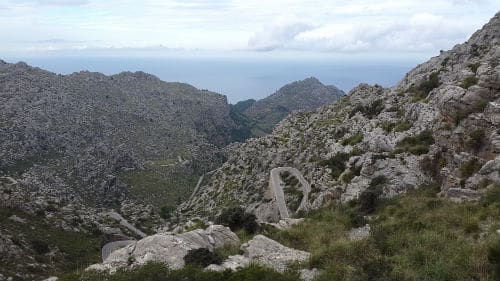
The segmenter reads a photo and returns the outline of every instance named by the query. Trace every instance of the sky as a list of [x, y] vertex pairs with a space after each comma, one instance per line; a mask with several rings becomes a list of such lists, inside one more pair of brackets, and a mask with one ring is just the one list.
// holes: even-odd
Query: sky
[[500, 8], [499, 0], [326, 0], [140, 0], [0, 0], [0, 57], [91, 56], [139, 56], [198, 55], [259, 57], [320, 58], [327, 56], [356, 56], [364, 58], [428, 56], [462, 42], [489, 20]]

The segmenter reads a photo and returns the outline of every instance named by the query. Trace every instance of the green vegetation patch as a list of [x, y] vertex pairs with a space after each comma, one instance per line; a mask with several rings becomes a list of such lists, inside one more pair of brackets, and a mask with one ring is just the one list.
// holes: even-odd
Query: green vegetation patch
[[485, 133], [483, 129], [478, 129], [473, 131], [469, 134], [469, 135], [467, 140], [465, 144], [466, 148], [470, 150], [478, 150], [484, 145], [484, 141], [486, 137]]
[[459, 167], [460, 174], [462, 178], [468, 178], [481, 169], [482, 165], [478, 159], [476, 158], [474, 158], [466, 162]]
[[[102, 238], [100, 233], [94, 229], [88, 229], [88, 233], [82, 232], [65, 231], [56, 227], [48, 220], [43, 216], [32, 215], [21, 211], [4, 207], [0, 207], [0, 221], [3, 233], [14, 233], [17, 235], [13, 238], [13, 242], [23, 248], [29, 253], [32, 248], [32, 253], [36, 260], [45, 263], [51, 260], [55, 265], [57, 272], [53, 272], [53, 274], [83, 269], [90, 265], [100, 261], [101, 246]], [[11, 270], [16, 270], [15, 265], [24, 261], [10, 260], [12, 267], [7, 264], [0, 266], [0, 272], [7, 273]], [[27, 221], [25, 224], [14, 222], [8, 219], [6, 219], [13, 214]], [[52, 256], [48, 256], [47, 253], [51, 252], [57, 248], [61, 252]]]
[[468, 67], [473, 73], [477, 73], [477, 69], [478, 69], [480, 65], [479, 61], [478, 63], [469, 64]]
[[411, 127], [412, 126], [411, 123], [406, 120], [400, 120], [396, 122], [384, 122], [379, 126], [387, 133], [389, 133], [393, 131], [396, 132], [401, 132], [409, 130]]
[[252, 234], [256, 233], [259, 227], [256, 221], [256, 218], [254, 214], [248, 213], [241, 207], [232, 207], [223, 210], [220, 215], [216, 219], [216, 223], [224, 225], [230, 228], [232, 231], [245, 230], [247, 233]]
[[149, 263], [145, 265], [131, 270], [122, 269], [113, 274], [89, 271], [71, 274], [65, 276], [59, 279], [61, 281], [149, 281], [300, 281], [299, 277], [297, 273], [287, 272], [283, 273], [279, 273], [273, 270], [255, 265], [251, 265], [248, 267], [235, 272], [228, 271], [222, 272], [216, 272], [204, 271], [202, 267], [188, 266], [179, 270], [171, 270], [161, 263]]
[[349, 115], [349, 118], [353, 117], [357, 112], [359, 112], [369, 119], [371, 119], [376, 116], [380, 114], [384, 108], [383, 100], [379, 99], [366, 106], [360, 105], [358, 105], [352, 109]]
[[351, 155], [347, 153], [337, 153], [336, 155], [331, 158], [327, 160], [322, 160], [319, 165], [325, 166], [331, 169], [331, 173], [330, 173], [333, 178], [338, 179], [341, 174], [343, 173], [346, 168], [346, 162], [350, 159]]
[[428, 79], [423, 81], [417, 86], [413, 86], [408, 89], [408, 92], [413, 93], [413, 101], [416, 102], [424, 99], [428, 97], [429, 93], [440, 85], [439, 78], [439, 71], [435, 72], [433, 72], [429, 75]]
[[196, 175], [187, 174], [180, 171], [179, 172], [167, 173], [161, 170], [152, 168], [147, 168], [149, 169], [123, 172], [118, 177], [125, 182], [129, 187], [129, 194], [140, 200], [159, 206], [164, 206], [167, 210], [176, 207], [179, 203], [188, 198], [192, 191], [196, 185], [198, 178]]
[[362, 142], [364, 137], [363, 133], [359, 132], [347, 138], [342, 141], [342, 145], [346, 146], [347, 145], [355, 145]]
[[456, 111], [453, 116], [453, 118], [455, 125], [457, 125], [463, 120], [473, 113], [479, 113], [484, 111], [484, 110], [487, 106], [489, 102], [486, 100], [481, 99], [476, 101], [473, 105], [465, 110], [460, 111]]
[[[486, 203], [456, 203], [435, 197], [438, 189], [431, 187], [414, 190], [405, 195], [390, 199], [380, 199], [373, 213], [373, 218], [370, 222], [372, 231], [369, 238], [357, 241], [349, 241], [346, 236], [347, 231], [353, 227], [352, 212], [357, 210], [351, 203], [323, 208], [308, 215], [305, 222], [285, 231], [276, 233], [273, 237], [283, 244], [311, 252], [310, 266], [324, 270], [317, 280], [384, 280], [431, 280], [435, 281], [458, 280], [497, 280], [499, 275], [495, 276], [495, 270], [500, 263], [500, 243], [495, 232], [497, 228], [488, 222], [500, 220], [499, 202], [491, 199]], [[384, 185], [382, 180], [376, 180], [376, 184]], [[485, 228], [480, 225], [492, 225]]]
[[419, 155], [424, 154], [429, 152], [430, 145], [434, 144], [434, 139], [430, 130], [426, 130], [415, 136], [406, 137], [397, 143], [396, 153], [408, 152], [415, 155]]
[[472, 86], [477, 84], [478, 80], [475, 76], [468, 76], [461, 82], [460, 86], [465, 89], [467, 89]]

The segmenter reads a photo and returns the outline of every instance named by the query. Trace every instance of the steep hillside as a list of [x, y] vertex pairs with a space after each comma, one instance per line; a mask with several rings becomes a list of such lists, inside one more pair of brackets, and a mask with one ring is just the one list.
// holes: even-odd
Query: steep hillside
[[[127, 198], [136, 197], [146, 203], [152, 201], [139, 192], [156, 192], [155, 198], [165, 200], [177, 200], [179, 190], [171, 190], [177, 186], [194, 186], [193, 179], [186, 175], [197, 174], [217, 166], [220, 160], [218, 149], [232, 141], [232, 131], [238, 129], [229, 115], [229, 108], [225, 96], [197, 89], [187, 84], [164, 82], [153, 76], [140, 72], [106, 76], [98, 73], [82, 72], [64, 76], [33, 68], [23, 63], [11, 64], [1, 62], [0, 67], [0, 175], [11, 177], [38, 192], [66, 199], [72, 197], [100, 204], [109, 204]], [[155, 186], [165, 190], [142, 190]], [[146, 180], [155, 184], [144, 184]]]
[[[101, 242], [110, 239], [137, 237], [137, 233], [124, 227], [118, 214], [107, 214], [113, 208], [146, 233], [151, 233], [164, 222], [159, 215], [168, 216], [167, 212], [189, 196], [200, 175], [219, 166], [224, 161], [221, 148], [234, 140], [235, 133], [240, 129], [230, 116], [230, 109], [225, 96], [197, 89], [187, 84], [164, 82], [153, 76], [142, 72], [126, 72], [111, 76], [98, 73], [82, 72], [65, 75], [58, 75], [21, 63], [11, 64], [0, 61], [0, 219], [2, 226], [0, 230], [0, 253], [10, 253], [0, 263], [18, 265], [16, 271], [27, 279], [31, 276], [79, 266], [85, 263], [96, 262]], [[0, 267], [0, 274], [12, 270], [12, 266]], [[31, 226], [38, 230], [34, 233]], [[13, 243], [11, 237], [17, 237]], [[44, 257], [50, 253], [51, 258]]]
[[234, 105], [234, 109], [240, 112], [254, 122], [255, 129], [259, 134], [259, 130], [264, 133], [270, 133], [277, 123], [283, 119], [291, 112], [297, 110], [311, 110], [334, 102], [344, 95], [344, 92], [338, 89], [334, 86], [325, 86], [317, 79], [312, 77], [304, 80], [298, 81], [285, 85], [273, 94], [263, 99], [257, 101], [251, 100], [245, 101]]
[[[410, 71], [401, 82], [391, 88], [361, 84], [334, 105], [325, 106], [313, 112], [292, 114], [278, 125], [272, 134], [258, 139], [252, 139], [234, 148], [227, 162], [220, 168], [206, 175], [197, 193], [178, 210], [185, 216], [212, 216], [225, 207], [233, 205], [242, 205], [263, 221], [277, 221], [282, 214], [275, 190], [270, 187], [270, 171], [277, 167], [292, 167], [298, 169], [310, 184], [311, 190], [303, 201], [308, 208], [318, 208], [332, 201], [348, 201], [359, 197], [370, 198], [381, 196], [392, 196], [427, 185], [439, 186], [441, 196], [457, 200], [475, 200], [491, 185], [499, 182], [500, 118], [500, 13], [463, 44], [458, 45]], [[285, 200], [289, 207], [290, 197], [296, 193], [285, 190]], [[280, 174], [286, 188], [291, 185], [286, 182], [286, 175]]]

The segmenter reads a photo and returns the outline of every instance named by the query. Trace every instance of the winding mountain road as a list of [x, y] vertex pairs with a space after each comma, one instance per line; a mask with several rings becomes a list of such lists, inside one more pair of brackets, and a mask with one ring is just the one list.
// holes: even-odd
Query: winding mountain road
[[303, 195], [302, 201], [297, 210], [292, 210], [295, 212], [302, 210], [307, 210], [309, 207], [309, 203], [308, 199], [311, 188], [309, 183], [305, 179], [300, 171], [295, 168], [291, 167], [279, 167], [271, 170], [270, 173], [269, 187], [273, 193], [277, 204], [281, 219], [290, 218], [290, 214], [286, 203], [283, 189], [285, 186], [285, 184], [281, 178], [280, 174], [283, 172], [288, 172], [296, 178], [301, 184]]
[[[103, 261], [114, 251], [129, 245], [135, 242], [134, 240], [123, 240], [121, 241], [116, 241], [108, 243], [103, 246], [101, 250], [101, 256]], [[123, 226], [136, 235], [142, 238], [148, 236], [143, 232], [131, 224], [124, 218], [119, 214], [113, 211], [111, 211], [104, 214], [111, 218], [117, 220]]]

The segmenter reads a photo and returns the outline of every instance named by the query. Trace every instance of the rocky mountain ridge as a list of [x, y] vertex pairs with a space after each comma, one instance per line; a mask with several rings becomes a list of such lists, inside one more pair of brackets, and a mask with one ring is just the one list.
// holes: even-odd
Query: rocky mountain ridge
[[274, 93], [267, 97], [259, 100], [250, 100], [242, 101], [232, 106], [235, 112], [241, 114], [249, 119], [247, 122], [253, 124], [254, 136], [262, 136], [263, 134], [270, 133], [277, 123], [278, 123], [293, 111], [304, 110], [311, 110], [333, 103], [346, 93], [332, 85], [323, 85], [317, 78], [311, 77], [303, 80], [293, 82], [282, 87]]
[[500, 13], [465, 43], [458, 45], [410, 71], [401, 82], [391, 88], [361, 84], [334, 105], [323, 107], [310, 113], [294, 113], [281, 122], [270, 135], [257, 139], [251, 139], [235, 148], [224, 164], [204, 178], [203, 183], [194, 199], [179, 208], [179, 212], [186, 218], [195, 216], [212, 217], [220, 210], [228, 206], [239, 205], [254, 213], [263, 221], [275, 220], [280, 217], [275, 202], [268, 195], [269, 172], [276, 167], [293, 167], [302, 172], [312, 189], [308, 198], [311, 208], [318, 208], [332, 201], [348, 201], [367, 194], [379, 194], [383, 196], [392, 196], [426, 185], [435, 185], [440, 188], [442, 196], [457, 200], [474, 200], [491, 185], [500, 182], [499, 138], [500, 110]]

